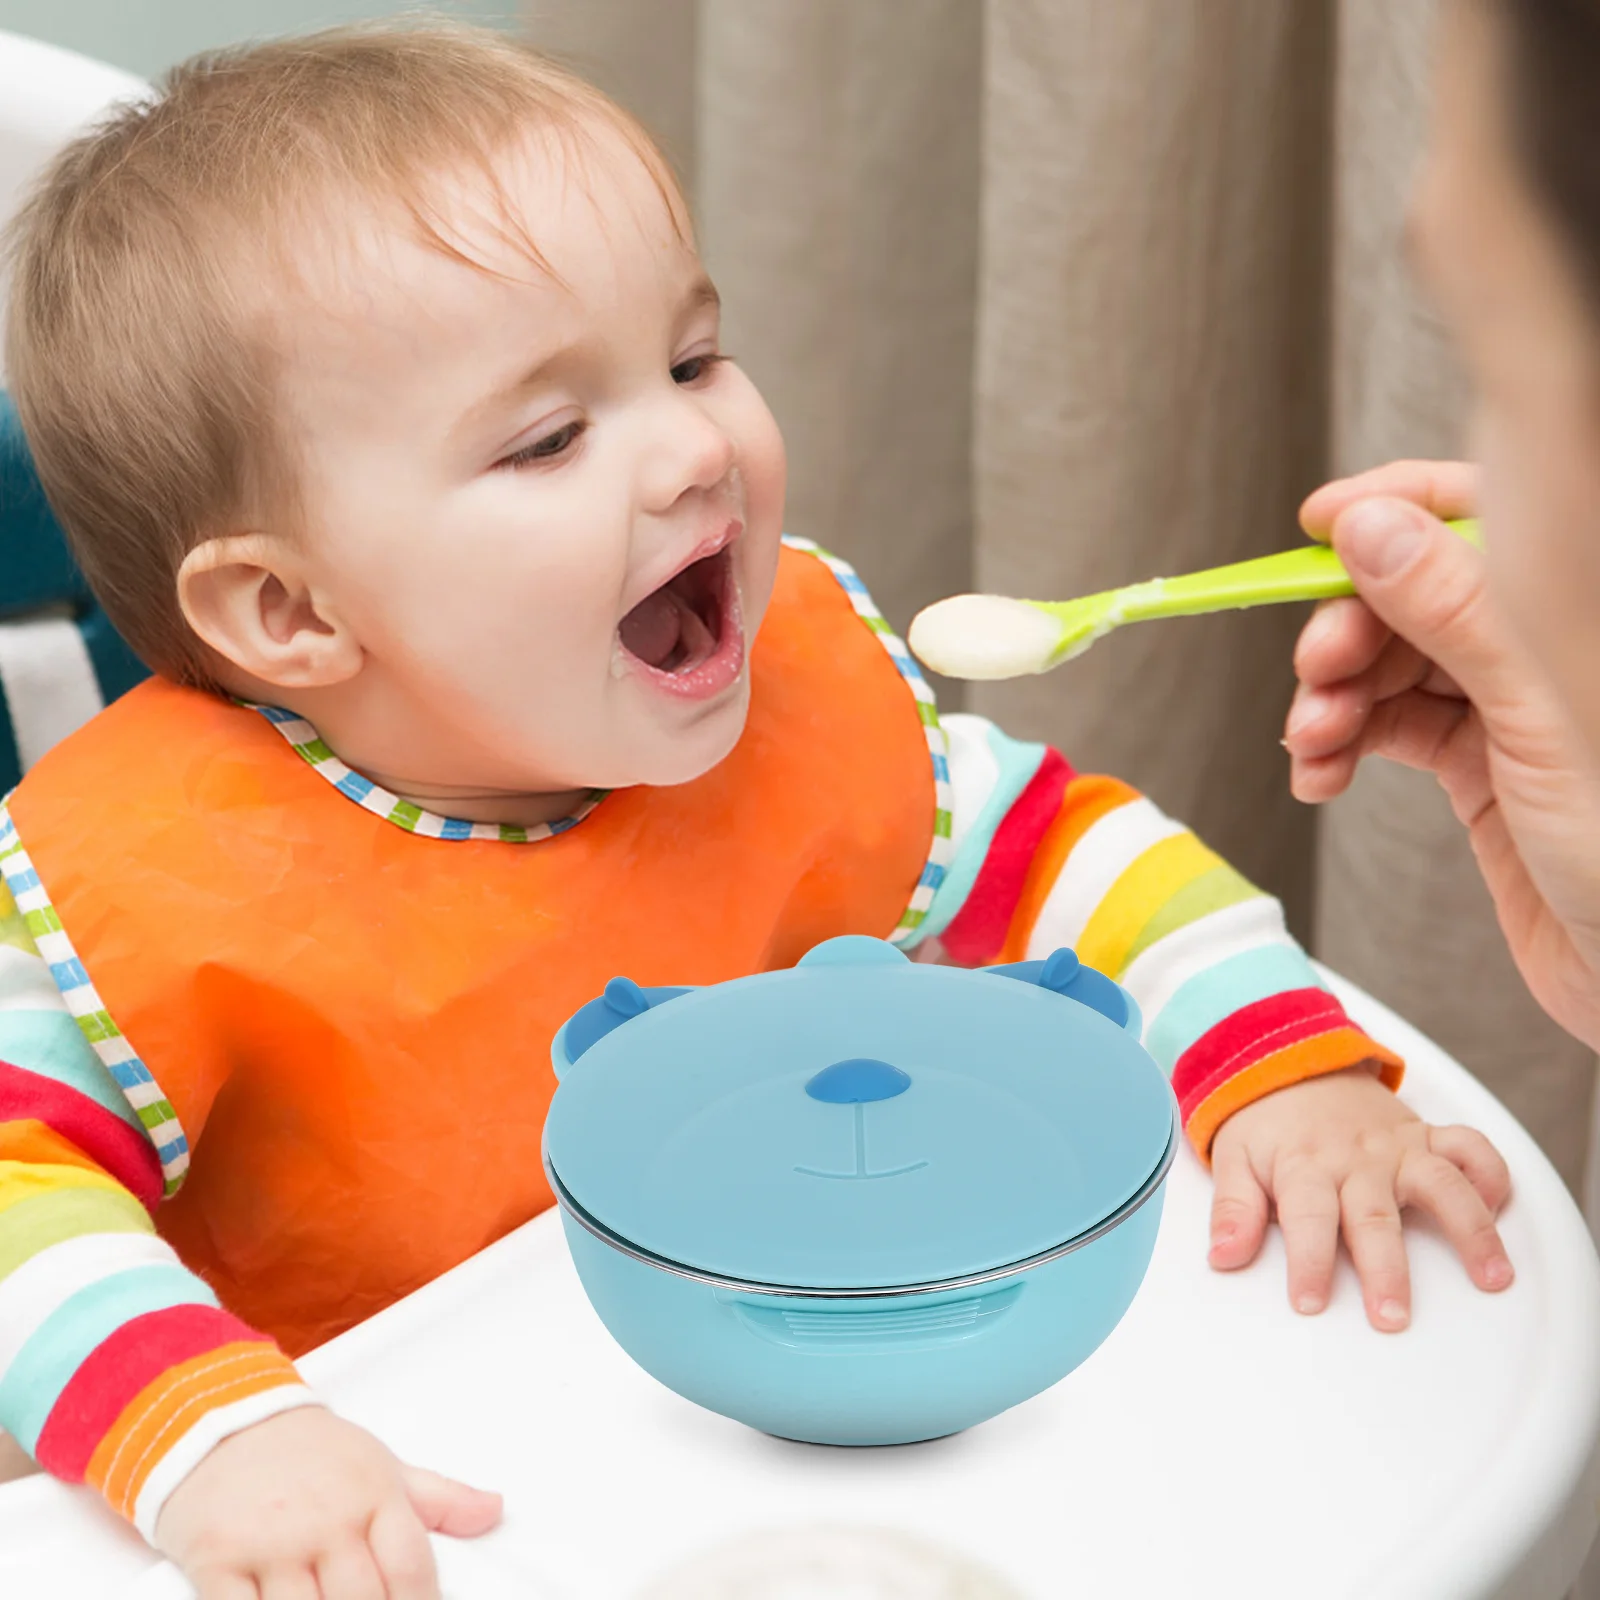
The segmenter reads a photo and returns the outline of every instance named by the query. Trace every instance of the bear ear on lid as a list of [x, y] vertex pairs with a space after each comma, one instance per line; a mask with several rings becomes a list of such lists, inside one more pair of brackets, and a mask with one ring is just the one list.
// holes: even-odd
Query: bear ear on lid
[[651, 1002], [644, 990], [632, 980], [624, 976], [617, 976], [607, 983], [602, 998], [608, 1009], [620, 1018], [629, 1019], [638, 1015], [649, 1009]]
[[558, 1081], [570, 1065], [578, 1060], [595, 1044], [610, 1033], [651, 1009], [689, 992], [686, 987], [665, 987], [647, 988], [624, 976], [616, 976], [607, 983], [601, 996], [585, 1005], [559, 1030], [552, 1044], [552, 1061]]
[[802, 967], [828, 965], [891, 964], [908, 964], [910, 959], [904, 953], [884, 940], [862, 935], [844, 935], [828, 939], [813, 947], [796, 965]]
[[1074, 950], [1064, 947], [1056, 950], [1046, 959], [1039, 979], [1041, 986], [1062, 993], [1077, 977], [1081, 968], [1081, 963]]
[[1097, 970], [1083, 964], [1072, 948], [1060, 947], [1044, 960], [1025, 961], [978, 969], [986, 973], [1032, 984], [1081, 1003], [1137, 1037], [1142, 1032], [1142, 1021], [1130, 994], [1113, 980]]

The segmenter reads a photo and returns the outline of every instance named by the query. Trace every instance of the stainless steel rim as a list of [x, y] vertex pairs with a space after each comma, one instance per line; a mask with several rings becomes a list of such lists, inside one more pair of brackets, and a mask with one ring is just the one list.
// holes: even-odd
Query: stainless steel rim
[[1135, 1213], [1157, 1192], [1175, 1160], [1178, 1138], [1175, 1125], [1161, 1160], [1140, 1188], [1109, 1216], [1089, 1230], [1031, 1257], [973, 1274], [937, 1281], [873, 1288], [804, 1288], [743, 1280], [691, 1267], [641, 1248], [618, 1235], [585, 1210], [563, 1186], [550, 1161], [547, 1150], [542, 1153], [543, 1170], [561, 1208], [591, 1235], [626, 1257], [684, 1279], [715, 1288], [768, 1297], [819, 1299], [881, 1299], [952, 1291], [988, 1284], [1044, 1265], [1091, 1245]]

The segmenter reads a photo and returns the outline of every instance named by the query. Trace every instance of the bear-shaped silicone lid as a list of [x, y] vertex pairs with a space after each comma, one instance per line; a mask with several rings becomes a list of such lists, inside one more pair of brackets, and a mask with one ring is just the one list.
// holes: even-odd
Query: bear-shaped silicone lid
[[1176, 1133], [1175, 1108], [1165, 1076], [1128, 1030], [1097, 1009], [1065, 994], [1040, 986], [1034, 973], [973, 971], [915, 964], [879, 940], [831, 940], [795, 968], [688, 991], [607, 989], [620, 1016], [584, 1027], [584, 1047], [565, 1069], [546, 1124], [546, 1158], [572, 1200], [633, 1246], [691, 1268], [756, 1283], [804, 1288], [887, 1288], [956, 1278], [1022, 1261], [1094, 1229], [1134, 1196], [1161, 1164]]

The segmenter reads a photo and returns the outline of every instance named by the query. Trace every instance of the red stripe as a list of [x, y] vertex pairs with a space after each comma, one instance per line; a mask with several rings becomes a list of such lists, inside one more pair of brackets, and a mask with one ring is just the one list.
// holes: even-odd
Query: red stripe
[[273, 1342], [228, 1313], [207, 1305], [181, 1305], [136, 1316], [107, 1337], [87, 1358], [64, 1387], [42, 1429], [36, 1447], [36, 1460], [49, 1474], [81, 1483], [96, 1447], [139, 1393], [162, 1373], [209, 1350], [242, 1341]]
[[1066, 788], [1075, 773], [1056, 750], [1048, 748], [1039, 768], [998, 826], [985, 861], [962, 908], [938, 938], [943, 950], [954, 962], [975, 966], [992, 959], [1002, 950], [1014, 912], [1040, 844], [1060, 810]]
[[1272, 995], [1232, 1013], [1203, 1035], [1179, 1057], [1171, 1079], [1184, 1119], [1216, 1087], [1264, 1057], [1304, 1039], [1350, 1024], [1342, 1004], [1329, 991], [1313, 986]]
[[162, 1197], [163, 1179], [159, 1158], [148, 1137], [68, 1084], [0, 1060], [0, 1121], [34, 1119], [49, 1126], [135, 1195], [152, 1212]]

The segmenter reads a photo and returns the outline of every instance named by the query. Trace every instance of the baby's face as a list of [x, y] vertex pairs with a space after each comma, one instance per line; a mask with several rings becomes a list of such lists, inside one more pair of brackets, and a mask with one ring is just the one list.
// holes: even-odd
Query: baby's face
[[[327, 606], [361, 643], [362, 726], [339, 753], [416, 784], [522, 792], [685, 782], [721, 760], [741, 733], [749, 695], [748, 650], [771, 593], [778, 553], [785, 471], [782, 441], [769, 411], [744, 373], [720, 357], [717, 297], [686, 234], [646, 167], [607, 129], [581, 157], [539, 141], [499, 168], [513, 228], [498, 219], [485, 187], [465, 177], [441, 190], [442, 233], [467, 261], [375, 218], [354, 242], [308, 268], [312, 302], [285, 330], [281, 388], [298, 454], [309, 574]], [[538, 248], [542, 266], [511, 235], [520, 230]]]

